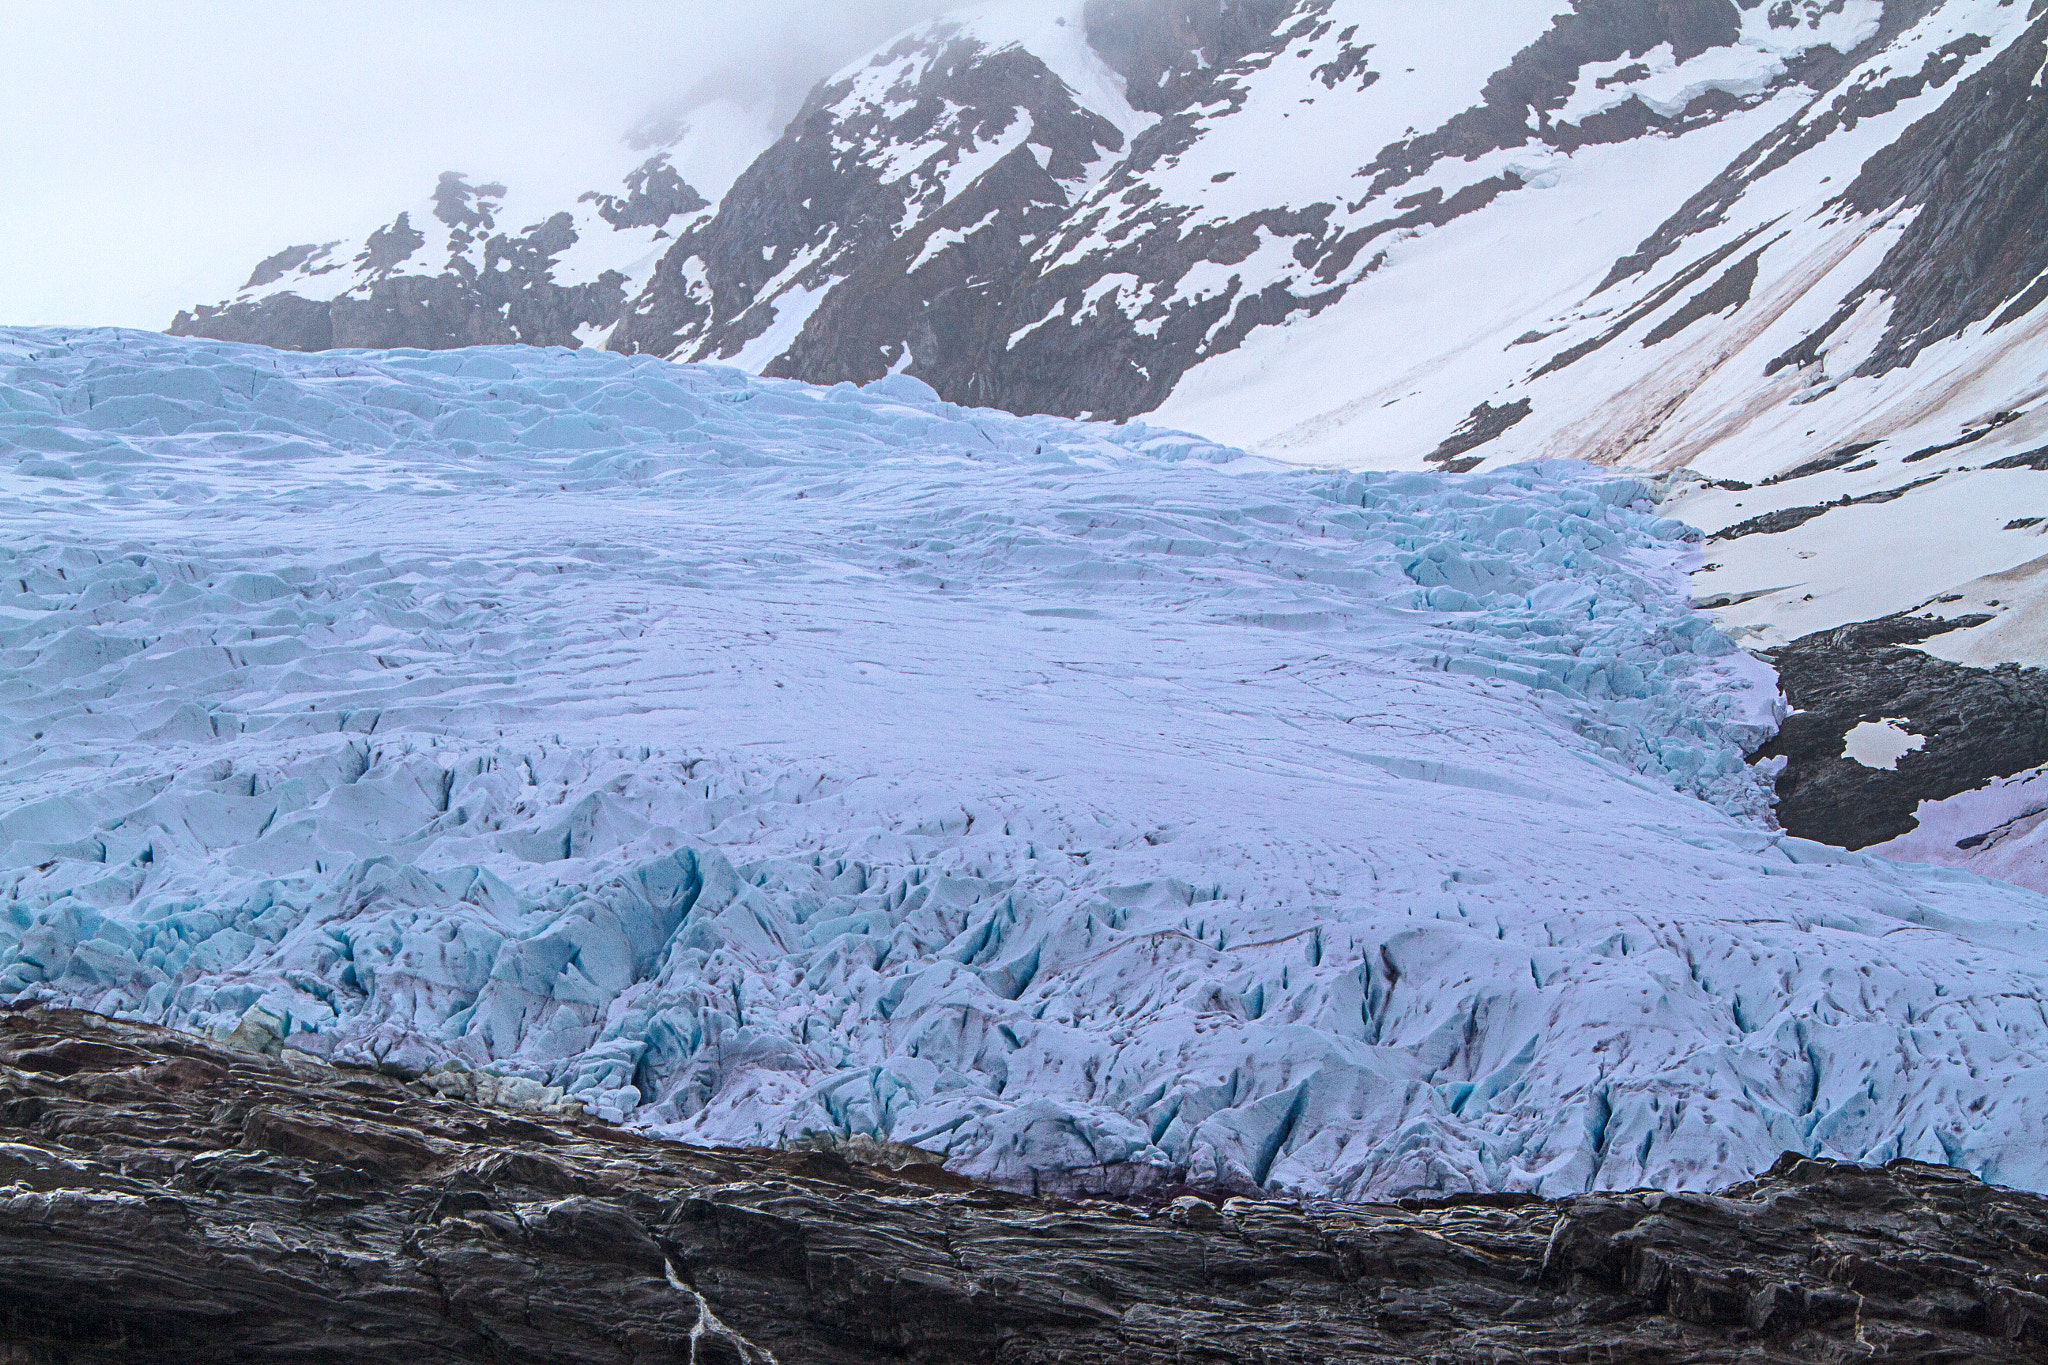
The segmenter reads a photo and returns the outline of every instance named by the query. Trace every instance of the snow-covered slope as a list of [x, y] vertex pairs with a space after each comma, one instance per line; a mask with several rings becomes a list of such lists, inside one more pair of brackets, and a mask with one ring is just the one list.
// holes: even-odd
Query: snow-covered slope
[[1020, 1183], [1118, 1188], [1184, 1174], [1318, 1195], [1724, 1183], [1786, 1150], [1950, 1161], [2008, 1184], [2047, 1188], [2048, 902], [1997, 882], [1808, 844], [1765, 827], [1763, 779], [1742, 758], [1775, 720], [1770, 676], [1688, 606], [1683, 573], [1698, 547], [1634, 482], [1565, 463], [1459, 475], [1295, 471], [1174, 433], [953, 408], [909, 376], [827, 389], [638, 357], [531, 349], [305, 355], [128, 333], [0, 332], [0, 818], [0, 990], [204, 1027], [267, 1010], [303, 1049], [424, 1066], [451, 1058], [566, 1087], [599, 1112], [695, 1139], [771, 1140], [822, 1127], [938, 1147], [958, 1169]]

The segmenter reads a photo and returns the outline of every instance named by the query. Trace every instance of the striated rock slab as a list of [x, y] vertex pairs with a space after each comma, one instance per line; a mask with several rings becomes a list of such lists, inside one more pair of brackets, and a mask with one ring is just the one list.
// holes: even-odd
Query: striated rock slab
[[1157, 1205], [1040, 1201], [984, 1189], [927, 1164], [888, 1170], [826, 1152], [708, 1151], [659, 1142], [596, 1121], [538, 1120], [441, 1098], [402, 1077], [231, 1051], [182, 1035], [71, 1012], [13, 1011], [0, 1025], [0, 1357], [12, 1362], [369, 1361], [1014, 1362], [1092, 1361], [2038, 1361], [2048, 1357], [2048, 1201], [1912, 1162], [1871, 1170], [1794, 1157], [1720, 1197], [1647, 1193], [1313, 1208], [1181, 1192]]

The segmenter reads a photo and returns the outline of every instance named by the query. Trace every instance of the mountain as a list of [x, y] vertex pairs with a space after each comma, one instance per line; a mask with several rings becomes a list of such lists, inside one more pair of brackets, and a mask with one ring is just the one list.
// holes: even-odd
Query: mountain
[[2044, 448], [2042, 160], [2048, 21], [2036, 0], [1500, 0], [1459, 14], [1386, 0], [1097, 0], [981, 6], [919, 28], [823, 83], [792, 122], [729, 186], [694, 187], [658, 152], [620, 184], [517, 234], [497, 229], [487, 188], [444, 177], [431, 213], [398, 218], [355, 252], [301, 246], [261, 266], [237, 300], [178, 318], [173, 331], [301, 348], [522, 340], [730, 364], [826, 384], [908, 372], [956, 402], [1118, 420], [1148, 414], [1279, 459], [1356, 468], [1476, 468], [1560, 456], [1667, 473], [1668, 510], [1712, 535], [1694, 590], [1740, 640], [1777, 662], [1796, 715], [1761, 759], [1781, 763], [1779, 816], [1794, 833], [1989, 870], [2046, 888], [2048, 618], [2041, 589]]
[[513, 1094], [696, 1143], [778, 1146], [817, 1131], [919, 1145], [964, 1175], [1023, 1189], [1152, 1194], [1176, 1183], [1324, 1198], [1725, 1187], [1792, 1151], [1867, 1164], [1905, 1157], [2048, 1190], [2048, 900], [1997, 880], [1825, 846], [1771, 828], [1767, 770], [1744, 761], [1783, 719], [1775, 677], [1689, 603], [1699, 533], [1660, 513], [1650, 483], [1573, 462], [1388, 474], [1294, 468], [1169, 430], [957, 407], [909, 375], [823, 387], [641, 356], [523, 347], [307, 354], [142, 333], [0, 328], [0, 888], [0, 1000], [76, 1006], [359, 1065], [404, 1068], [455, 1094]]
[[751, 80], [731, 76], [702, 83], [690, 98], [644, 117], [616, 146], [593, 148], [589, 168], [595, 185], [568, 204], [554, 204], [521, 185], [449, 171], [424, 198], [375, 223], [357, 242], [342, 238], [290, 245], [255, 265], [242, 289], [229, 299], [178, 314], [170, 331], [304, 350], [358, 347], [434, 349], [508, 343], [577, 347], [604, 339], [680, 229], [709, 215], [706, 196], [722, 193], [753, 157], [775, 141], [784, 94], [771, 73]]

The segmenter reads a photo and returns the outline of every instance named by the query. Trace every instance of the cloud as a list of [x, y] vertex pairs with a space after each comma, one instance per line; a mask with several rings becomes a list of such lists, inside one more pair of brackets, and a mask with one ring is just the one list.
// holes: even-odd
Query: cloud
[[814, 81], [901, 28], [952, 7], [946, 0], [718, 0], [236, 0], [167, 5], [158, 0], [0, 0], [0, 38], [10, 54], [9, 118], [0, 121], [0, 236], [9, 258], [0, 276], [0, 321], [165, 326], [177, 308], [232, 293], [255, 261], [289, 243], [355, 236], [423, 195], [443, 169], [506, 181], [521, 196], [566, 203], [636, 157], [623, 136], [655, 111], [686, 109], [693, 94], [751, 85], [786, 117]]

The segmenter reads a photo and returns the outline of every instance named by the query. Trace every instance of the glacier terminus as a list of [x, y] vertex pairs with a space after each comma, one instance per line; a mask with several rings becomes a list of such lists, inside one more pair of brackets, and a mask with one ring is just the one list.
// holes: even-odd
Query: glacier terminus
[[527, 348], [301, 354], [140, 332], [0, 329], [0, 993], [194, 1030], [273, 1027], [288, 1052], [553, 1086], [600, 1118], [688, 1141], [777, 1145], [816, 1130], [918, 1144], [966, 1174], [1026, 1189], [1127, 1191], [1197, 1180], [1313, 1198], [1727, 1185], [1791, 1151], [1868, 1162], [1908, 1156], [2048, 1190], [2048, 901], [1972, 874], [1824, 847], [1773, 827], [1769, 769], [1745, 761], [1783, 719], [1775, 678], [1688, 602], [1699, 534], [1660, 513], [1658, 484], [1566, 461], [1453, 473], [1296, 470], [1175, 431], [955, 407], [909, 375], [824, 387], [642, 356]]

